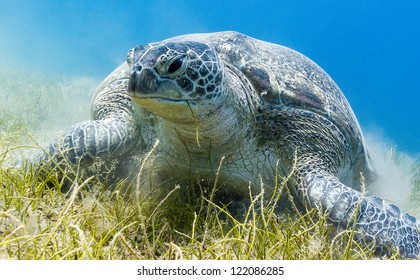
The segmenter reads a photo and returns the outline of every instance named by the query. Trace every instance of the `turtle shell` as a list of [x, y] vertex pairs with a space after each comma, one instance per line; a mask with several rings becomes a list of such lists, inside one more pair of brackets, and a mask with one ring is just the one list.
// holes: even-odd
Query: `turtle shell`
[[350, 146], [348, 158], [350, 159], [350, 168], [354, 179], [360, 177], [361, 172], [364, 176], [367, 184], [371, 183], [377, 176], [368, 152], [368, 148], [355, 115], [343, 93], [332, 79], [321, 67], [305, 56], [289, 48], [259, 40], [236, 32], [218, 32], [203, 34], [190, 34], [167, 39], [172, 42], [177, 41], [196, 41], [208, 44], [219, 54], [223, 62], [236, 68], [245, 75], [266, 105], [272, 107], [302, 109], [317, 114], [331, 121], [341, 132], [345, 137]]

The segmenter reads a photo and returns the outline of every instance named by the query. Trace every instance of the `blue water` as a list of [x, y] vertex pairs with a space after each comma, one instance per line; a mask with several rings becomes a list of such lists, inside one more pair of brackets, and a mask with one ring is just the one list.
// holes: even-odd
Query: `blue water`
[[317, 1], [298, 0], [288, 1], [277, 0], [269, 1], [238, 0], [188, 1], [161, 0], [125, 1], [110, 1], [44, 0], [40, 1], [0, 0], [0, 65], [10, 65], [54, 75], [87, 76], [102, 79], [124, 60], [127, 50], [137, 45], [185, 33], [235, 30], [260, 39], [288, 46], [305, 54], [322, 66], [340, 86], [350, 102], [363, 128], [380, 131], [401, 149], [417, 157], [420, 153], [420, 114], [418, 109], [420, 101], [420, 0], [390, 1], [386, 0], [352, 1], [323, 0]]

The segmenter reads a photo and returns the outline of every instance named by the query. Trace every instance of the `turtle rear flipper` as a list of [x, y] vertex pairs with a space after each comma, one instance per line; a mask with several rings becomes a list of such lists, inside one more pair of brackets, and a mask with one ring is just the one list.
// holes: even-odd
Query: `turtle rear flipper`
[[298, 183], [297, 188], [300, 197], [309, 208], [316, 208], [320, 209], [327, 214], [328, 220], [335, 225], [342, 229], [352, 228], [367, 242], [374, 241], [377, 247], [377, 251], [382, 254], [385, 253], [390, 254], [392, 250], [399, 252], [400, 256], [405, 259], [418, 259], [420, 256], [420, 223], [411, 215], [401, 212], [398, 207], [385, 201], [384, 199], [376, 197], [366, 197], [360, 192], [341, 183], [336, 177], [325, 171], [320, 167], [316, 167], [312, 164], [308, 165], [303, 158], [298, 165], [296, 178]]

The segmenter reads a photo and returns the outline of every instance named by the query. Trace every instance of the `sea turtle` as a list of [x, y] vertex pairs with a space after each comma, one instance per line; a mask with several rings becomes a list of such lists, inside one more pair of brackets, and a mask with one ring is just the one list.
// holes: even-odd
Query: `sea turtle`
[[[95, 93], [92, 104], [92, 120], [78, 123], [67, 130], [36, 158], [35, 163], [39, 168], [58, 165], [64, 159], [67, 165], [84, 169], [96, 163], [113, 162], [112, 173], [123, 179], [138, 168], [146, 157], [152, 157], [147, 181], [156, 186], [170, 178], [180, 182], [190, 182], [192, 174], [210, 182], [216, 175], [228, 199], [243, 196], [249, 196], [249, 187], [258, 192], [263, 181], [265, 194], [272, 192], [278, 178], [291, 173], [290, 181], [294, 196], [309, 209], [316, 208], [326, 212], [330, 222], [340, 228], [354, 226], [366, 241], [376, 241], [377, 247], [383, 253], [388, 247], [398, 251], [403, 258], [420, 258], [420, 223], [412, 216], [401, 212], [398, 207], [379, 198], [364, 196], [360, 190], [362, 177], [367, 185], [376, 177], [362, 132], [350, 105], [334, 81], [314, 62], [294, 50], [278, 45], [258, 40], [236, 32], [218, 32], [206, 34], [190, 34], [136, 47], [129, 51], [126, 61], [105, 79]], [[159, 144], [150, 153], [157, 139]]]

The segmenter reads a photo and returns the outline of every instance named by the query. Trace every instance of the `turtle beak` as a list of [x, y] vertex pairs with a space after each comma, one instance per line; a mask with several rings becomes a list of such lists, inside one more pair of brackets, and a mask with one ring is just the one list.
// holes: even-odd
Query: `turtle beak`
[[159, 80], [151, 69], [146, 68], [136, 65], [130, 75], [128, 85], [128, 94], [133, 97], [140, 99], [153, 98], [157, 98], [175, 101], [179, 101], [183, 100], [179, 92], [171, 89], [171, 81]]
[[129, 78], [128, 91], [128, 92], [133, 93], [135, 92], [137, 87], [138, 87], [138, 77], [141, 71], [142, 67], [139, 65], [134, 67], [133, 66], [133, 70]]

